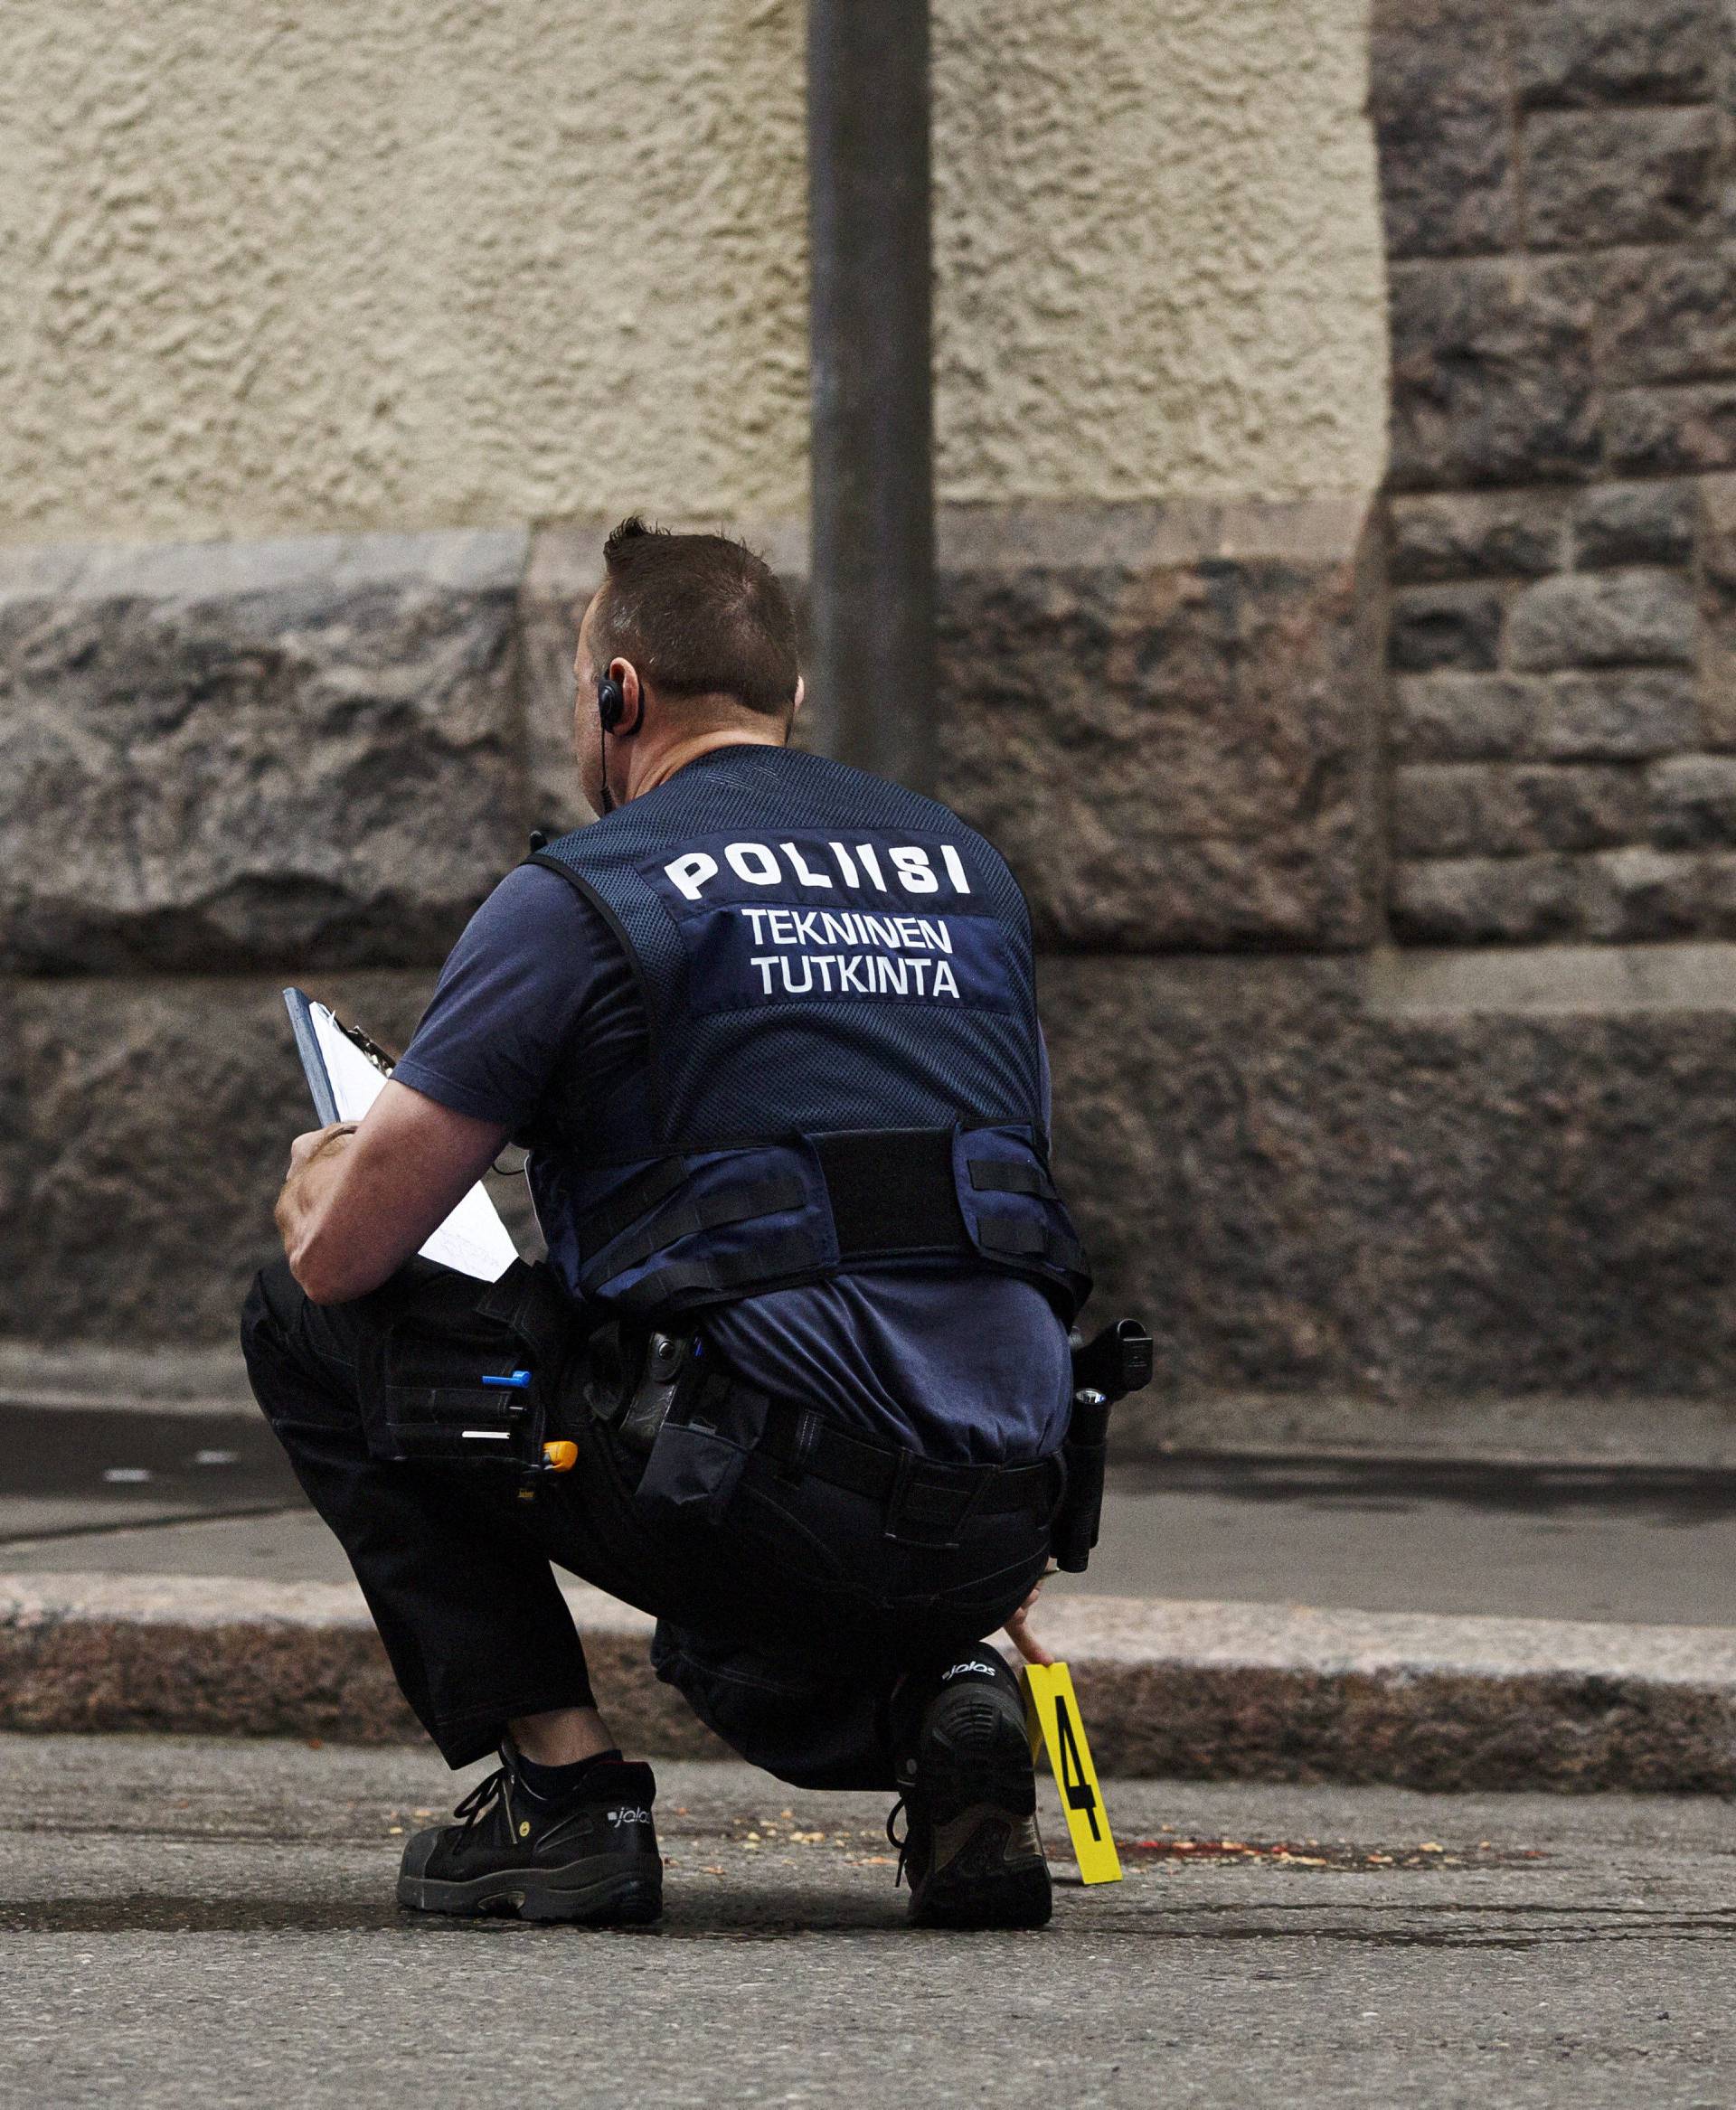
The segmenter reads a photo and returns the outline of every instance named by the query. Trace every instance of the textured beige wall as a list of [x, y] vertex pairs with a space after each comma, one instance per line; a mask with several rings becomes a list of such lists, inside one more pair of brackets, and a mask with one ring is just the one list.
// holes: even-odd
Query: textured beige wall
[[785, 499], [793, 487], [806, 364], [797, 317], [806, 267], [793, 240], [801, 123], [794, 9], [732, 0], [8, 0], [0, 99], [0, 389], [6, 398], [4, 523], [12, 533], [238, 532], [298, 526], [489, 523], [607, 506], [631, 493], [720, 506]]
[[1368, 0], [937, 0], [938, 359], [942, 489], [952, 499], [1170, 497], [1184, 495], [1288, 496], [1369, 489], [1384, 467], [1386, 401], [1384, 270], [1373, 137], [1366, 120]]
[[[686, 513], [787, 513], [803, 504], [806, 408], [799, 0], [306, 0], [296, 9], [212, 0], [9, 0], [0, 107], [0, 537], [20, 539], [503, 522], [646, 504]], [[958, 500], [1299, 493], [1365, 487], [1378, 477], [1384, 403], [1383, 309], [1372, 150], [1362, 114], [1367, 0], [936, 0], [941, 492]]]

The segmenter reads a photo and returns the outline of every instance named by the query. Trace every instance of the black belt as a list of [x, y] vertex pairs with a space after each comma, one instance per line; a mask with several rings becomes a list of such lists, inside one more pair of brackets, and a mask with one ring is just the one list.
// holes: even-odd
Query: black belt
[[646, 1352], [629, 1351], [629, 1378], [621, 1367], [620, 1329], [609, 1327], [592, 1338], [586, 1397], [593, 1416], [609, 1427], [618, 1445], [643, 1458], [650, 1454], [666, 1419], [700, 1427], [750, 1430], [751, 1454], [782, 1479], [808, 1475], [885, 1505], [888, 1534], [942, 1544], [970, 1516], [1024, 1514], [1044, 1525], [1054, 1516], [1066, 1485], [1067, 1467], [1059, 1453], [1033, 1465], [948, 1465], [844, 1433], [816, 1410], [760, 1393], [711, 1361], [695, 1363], [691, 1355], [694, 1336], [653, 1333]]
[[837, 1487], [890, 1504], [910, 1521], [945, 1527], [967, 1515], [1026, 1514], [1042, 1522], [1052, 1515], [1064, 1485], [1065, 1470], [1058, 1455], [1034, 1465], [1017, 1466], [954, 1465], [927, 1460], [910, 1451], [884, 1447], [840, 1431], [814, 1410], [776, 1399], [769, 1402], [765, 1440], [759, 1449], [781, 1474], [809, 1474]]

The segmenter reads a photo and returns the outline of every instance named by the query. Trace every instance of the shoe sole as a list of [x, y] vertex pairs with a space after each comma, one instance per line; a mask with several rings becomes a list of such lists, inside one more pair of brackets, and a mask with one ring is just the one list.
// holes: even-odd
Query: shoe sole
[[935, 1823], [937, 1850], [943, 1832], [952, 1843], [911, 1900], [910, 1920], [913, 1926], [961, 1931], [1031, 1930], [1046, 1925], [1052, 1915], [1052, 1888], [1046, 1858], [1026, 1852], [1009, 1859], [1007, 1850], [1016, 1833], [1035, 1819], [1035, 1779], [1023, 1714], [1000, 1695], [987, 1707], [979, 1691], [960, 1692], [954, 1707], [940, 1701], [925, 1733], [922, 1767]]
[[640, 1855], [623, 1865], [623, 1857], [612, 1855], [604, 1869], [592, 1860], [550, 1869], [509, 1870], [463, 1880], [401, 1876], [396, 1889], [399, 1904], [411, 1910], [464, 1917], [514, 1917], [532, 1922], [630, 1926], [654, 1925], [662, 1913], [662, 1862], [657, 1855]]
[[[1003, 1857], [1010, 1828], [1005, 1810], [986, 1803], [969, 1813], [980, 1821], [963, 1851], [927, 1882], [920, 1900], [913, 1899], [910, 1923], [914, 1926], [957, 1931], [1033, 1930], [1047, 1926], [1052, 1916], [1052, 1886], [1046, 1862], [1024, 1857], [1010, 1861]], [[970, 1859], [981, 1845], [1000, 1865], [973, 1871], [958, 1870], [958, 1861]]]

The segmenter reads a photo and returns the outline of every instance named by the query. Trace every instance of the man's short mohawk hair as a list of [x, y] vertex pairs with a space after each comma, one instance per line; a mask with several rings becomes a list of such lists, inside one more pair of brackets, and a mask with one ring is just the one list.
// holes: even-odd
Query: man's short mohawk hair
[[605, 579], [591, 621], [591, 656], [599, 674], [616, 658], [627, 659], [658, 694], [673, 698], [724, 695], [761, 716], [782, 716], [792, 709], [799, 672], [795, 620], [787, 596], [763, 557], [730, 535], [681, 533], [651, 524], [632, 513], [609, 533], [603, 547]]
[[605, 541], [603, 554], [606, 571], [612, 571], [624, 546], [637, 538], [661, 535], [667, 536], [670, 531], [648, 524], [641, 514], [629, 514], [611, 530]]

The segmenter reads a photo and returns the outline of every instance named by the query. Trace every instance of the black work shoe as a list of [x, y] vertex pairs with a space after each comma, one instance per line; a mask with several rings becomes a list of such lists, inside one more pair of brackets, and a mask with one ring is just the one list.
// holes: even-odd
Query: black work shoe
[[909, 1877], [912, 1925], [962, 1929], [1041, 1927], [1053, 1909], [1051, 1879], [1035, 1819], [1035, 1782], [1021, 1688], [996, 1652], [983, 1646], [925, 1680], [901, 1698], [913, 1729], [895, 1760], [908, 1829], [901, 1843], [893, 1833], [896, 1807], [888, 1822], [888, 1837], [901, 1846], [900, 1877]]
[[454, 1813], [460, 1823], [420, 1832], [405, 1847], [397, 1892], [399, 1903], [416, 1910], [470, 1916], [503, 1915], [537, 1921], [570, 1921], [592, 1926], [644, 1926], [656, 1922], [662, 1910], [662, 1863], [651, 1815], [656, 1786], [650, 1767], [643, 1764], [609, 1761], [590, 1768], [572, 1793], [545, 1801], [528, 1790], [505, 1747], [501, 1767], [465, 1797]]

